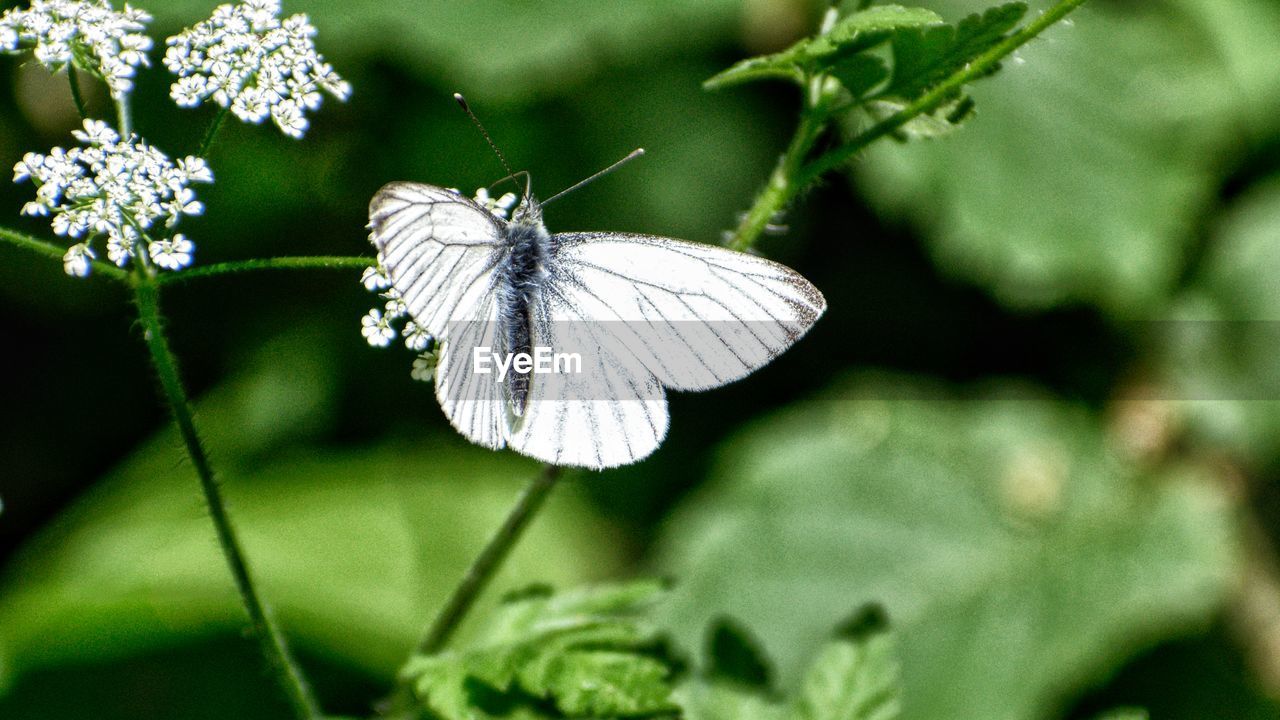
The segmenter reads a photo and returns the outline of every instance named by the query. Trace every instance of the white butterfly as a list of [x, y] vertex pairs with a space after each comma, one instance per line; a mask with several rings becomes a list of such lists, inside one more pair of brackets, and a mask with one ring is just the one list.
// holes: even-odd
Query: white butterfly
[[[415, 323], [435, 337], [439, 356], [435, 377], [437, 399], [452, 425], [472, 442], [494, 449], [506, 447], [549, 463], [600, 469], [639, 461], [659, 446], [669, 428], [665, 390], [705, 390], [738, 380], [772, 360], [803, 335], [826, 309], [822, 293], [796, 272], [770, 260], [718, 247], [647, 235], [589, 232], [551, 234], [544, 228], [541, 206], [527, 191], [509, 223], [455, 190], [398, 181], [382, 188], [370, 202], [371, 239], [387, 274]], [[514, 364], [501, 380], [496, 361], [540, 348], [584, 357], [582, 372], [544, 373]], [[481, 373], [484, 351], [494, 352], [489, 374]]]

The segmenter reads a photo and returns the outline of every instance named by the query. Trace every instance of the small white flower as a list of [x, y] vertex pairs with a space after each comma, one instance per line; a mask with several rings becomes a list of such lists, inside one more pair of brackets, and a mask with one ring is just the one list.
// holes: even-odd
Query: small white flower
[[408, 349], [418, 352], [425, 351], [432, 341], [432, 336], [423, 328], [418, 325], [414, 321], [410, 320], [405, 325], [402, 331], [405, 340], [405, 344]]
[[387, 347], [395, 337], [395, 332], [388, 321], [377, 308], [370, 310], [362, 319], [362, 335], [371, 346], [378, 347]]
[[[122, 267], [138, 254], [139, 228], [145, 230], [162, 221], [166, 227], [176, 224], [181, 216], [198, 214], [204, 210], [189, 183], [213, 181], [207, 164], [197, 158], [185, 158], [175, 165], [164, 153], [134, 137], [124, 140], [105, 122], [87, 119], [74, 136], [88, 147], [54, 148], [46, 155], [28, 153], [15, 167], [16, 181], [31, 180], [37, 187], [35, 200], [25, 204], [22, 213], [34, 216], [51, 216], [52, 228], [57, 235], [88, 238], [79, 254], [93, 256], [88, 242], [98, 235], [106, 235], [108, 259]], [[190, 265], [193, 244], [181, 234], [149, 244], [148, 250], [159, 267], [174, 270]], [[73, 256], [68, 254], [67, 267], [72, 267]]]
[[107, 241], [108, 260], [119, 267], [124, 267], [133, 257], [135, 244], [133, 240], [120, 237], [114, 237]]
[[106, 122], [95, 120], [85, 120], [83, 131], [79, 130], [72, 131], [72, 135], [82, 143], [94, 145], [102, 145], [116, 143], [119, 139], [118, 135]]
[[434, 378], [435, 370], [438, 364], [438, 353], [434, 352], [423, 353], [415, 357], [412, 365], [411, 374], [412, 379], [423, 382], [431, 382]]
[[96, 258], [95, 253], [83, 242], [70, 247], [65, 254], [63, 260], [65, 272], [70, 276], [79, 277], [87, 277], [91, 267], [91, 260]]
[[246, 0], [238, 4], [218, 5], [211, 17], [167, 39], [164, 65], [178, 77], [169, 90], [172, 98], [182, 107], [195, 107], [207, 99], [231, 111], [241, 121], [261, 124], [268, 116], [285, 135], [301, 138], [310, 125], [304, 114], [319, 108], [323, 91], [342, 101], [350, 95], [350, 85], [336, 74], [317, 51], [314, 42], [316, 30], [302, 13], [280, 20], [281, 4], [275, 0]]
[[18, 52], [31, 49], [36, 60], [54, 72], [72, 62], [102, 77], [117, 98], [131, 91], [137, 67], [150, 65], [146, 54], [152, 47], [152, 40], [140, 32], [152, 18], [146, 13], [126, 6], [123, 11], [115, 11], [108, 0], [32, 0], [29, 9], [9, 9], [0, 16], [0, 52]]
[[213, 179], [212, 172], [205, 160], [198, 157], [189, 156], [178, 161], [178, 168], [187, 181], [192, 182], [212, 183]]
[[380, 266], [372, 266], [364, 270], [361, 278], [361, 282], [368, 291], [379, 291], [388, 288], [391, 284]]
[[479, 188], [476, 192], [473, 199], [478, 204], [485, 208], [498, 218], [507, 219], [511, 208], [515, 205], [518, 199], [514, 193], [509, 192], [496, 199], [492, 198], [487, 188]]
[[168, 224], [175, 224], [180, 215], [200, 215], [203, 211], [203, 204], [196, 200], [194, 191], [186, 187], [181, 187], [175, 192], [172, 200], [167, 206], [171, 218]]
[[179, 270], [191, 264], [194, 244], [180, 233], [174, 235], [171, 239], [155, 241], [148, 244], [148, 252], [153, 262], [159, 267], [170, 270]]
[[205, 94], [206, 83], [205, 78], [198, 76], [188, 76], [180, 79], [171, 86], [171, 96], [180, 107], [191, 108], [199, 105]]
[[388, 320], [401, 318], [408, 315], [408, 310], [407, 306], [400, 297], [398, 292], [393, 288], [382, 294], [387, 299], [384, 312]]

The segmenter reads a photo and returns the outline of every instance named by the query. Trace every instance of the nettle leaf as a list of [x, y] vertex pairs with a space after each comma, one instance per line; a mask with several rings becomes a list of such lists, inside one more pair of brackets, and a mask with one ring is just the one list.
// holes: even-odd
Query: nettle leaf
[[898, 716], [901, 710], [901, 693], [898, 663], [882, 610], [873, 605], [851, 624], [837, 640], [827, 643], [805, 673], [793, 716], [797, 720], [889, 720]]
[[[943, 105], [933, 112], [920, 114], [903, 124], [894, 134], [897, 139], [904, 140], [934, 138], [948, 134], [974, 114], [975, 102], [967, 95], [961, 95], [952, 101]], [[866, 111], [874, 121], [882, 121], [901, 111], [906, 107], [905, 103], [892, 100], [872, 100], [865, 105]]]
[[671, 516], [656, 567], [683, 579], [663, 611], [678, 639], [698, 639], [711, 619], [731, 615], [751, 625], [775, 659], [780, 688], [815, 687], [811, 659], [833, 623], [860, 602], [881, 602], [892, 616], [902, 658], [903, 717], [957, 720], [1023, 720], [1047, 715], [1068, 693], [1104, 678], [1129, 656], [1159, 639], [1191, 632], [1212, 617], [1240, 573], [1235, 517], [1210, 478], [1194, 467], [1149, 468], [1123, 451], [1093, 413], [1011, 382], [995, 382], [964, 391], [918, 378], [862, 374], [756, 424], [727, 445], [714, 478]]
[[1027, 4], [1014, 1], [965, 18], [957, 26], [945, 25], [905, 29], [894, 34], [891, 42], [894, 61], [893, 77], [889, 85], [883, 92], [884, 96], [912, 100], [922, 95], [1002, 41], [1027, 12]]
[[942, 18], [932, 11], [921, 8], [909, 8], [896, 5], [884, 5], [870, 8], [850, 14], [837, 22], [829, 32], [800, 41], [783, 51], [742, 61], [706, 81], [703, 87], [714, 89], [756, 80], [780, 78], [803, 82], [809, 72], [827, 70], [848, 58], [889, 40], [895, 32], [905, 28], [918, 28], [942, 23]]
[[643, 615], [665, 592], [664, 584], [654, 581], [641, 581], [628, 584], [591, 588], [556, 594], [543, 586], [510, 595], [461, 648], [432, 656], [419, 656], [409, 661], [399, 674], [426, 707], [447, 720], [496, 716], [509, 717], [518, 712], [530, 717], [620, 718], [674, 711], [669, 680], [672, 670], [655, 629], [644, 621]]
[[[723, 652], [726, 624], [721, 624], [713, 631], [708, 670], [700, 677], [681, 686], [678, 696], [686, 720], [891, 720], [899, 715], [901, 707], [899, 669], [893, 642], [883, 611], [877, 606], [868, 606], [824, 644], [810, 660], [799, 689], [791, 699], [779, 699], [759, 688], [727, 680], [715, 668], [724, 661], [717, 654]], [[733, 636], [740, 639], [746, 635], [736, 630]]]
[[[1280, 46], [1280, 4], [1269, 2], [1208, 3], [1195, 0], [1171, 0], [1167, 3], [1092, 3], [1017, 52], [1024, 65], [1008, 63], [999, 80], [971, 87], [983, 113], [945, 143], [875, 144], [850, 169], [862, 193], [884, 220], [912, 226], [940, 272], [962, 283], [977, 285], [1018, 311], [1039, 311], [1062, 305], [1093, 305], [1112, 318], [1161, 317], [1202, 237], [1204, 219], [1221, 205], [1221, 187], [1231, 173], [1221, 159], [1255, 152], [1280, 122], [1280, 73], [1249, 48]], [[936, 0], [931, 6], [954, 18], [974, 9], [977, 0]]]

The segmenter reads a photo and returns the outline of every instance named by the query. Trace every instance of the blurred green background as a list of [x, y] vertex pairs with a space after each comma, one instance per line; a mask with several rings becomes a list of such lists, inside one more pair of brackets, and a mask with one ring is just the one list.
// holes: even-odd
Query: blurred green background
[[[979, 114], [953, 136], [907, 145], [883, 142], [806, 197], [762, 251], [797, 268], [825, 292], [831, 308], [812, 333], [776, 363], [730, 388], [671, 398], [671, 436], [653, 458], [627, 469], [571, 476], [498, 582], [568, 584], [658, 573], [678, 581], [665, 620], [686, 648], [697, 648], [710, 619], [728, 614], [751, 626], [788, 680], [831, 626], [869, 599], [884, 603], [900, 635], [907, 718], [1083, 718], [1120, 703], [1148, 707], [1155, 718], [1280, 718], [1280, 566], [1276, 561], [1280, 459], [1280, 282], [1280, 4], [1270, 0], [1095, 0], [1021, 51], [998, 76], [973, 87]], [[647, 158], [551, 207], [551, 229], [616, 229], [715, 242], [750, 200], [789, 138], [798, 97], [782, 84], [703, 93], [700, 81], [739, 58], [783, 47], [813, 29], [822, 7], [805, 0], [545, 0], [291, 0], [284, 11], [310, 13], [321, 50], [355, 88], [349, 104], [327, 102], [302, 143], [265, 128], [228, 124], [210, 157], [218, 182], [200, 191], [208, 212], [183, 227], [197, 243], [197, 263], [288, 254], [367, 254], [366, 201], [391, 179], [478, 188], [503, 173], [449, 94], [462, 90], [507, 154], [544, 197], [643, 145]], [[69, 280], [58, 265], [0, 246], [0, 342], [8, 368], [0, 420], [0, 718], [272, 718], [286, 713], [249, 642], [190, 468], [166, 422], [124, 292], [106, 282]], [[537, 466], [466, 445], [445, 423], [429, 387], [409, 380], [409, 352], [370, 350], [356, 329], [372, 300], [351, 272], [299, 271], [192, 282], [165, 295], [172, 339], [251, 558], [328, 711], [361, 715], [384, 693], [422, 626]], [[68, 142], [76, 120], [64, 79], [8, 58], [0, 64], [0, 164]], [[135, 99], [138, 131], [171, 155], [192, 152], [213, 113], [174, 108], [162, 68], [141, 75]], [[211, 2], [146, 3], [157, 39], [209, 15]], [[47, 227], [16, 215], [31, 187], [0, 184], [2, 224], [47, 236]], [[985, 5], [974, 0], [923, 0], [952, 21]], [[89, 105], [105, 114], [108, 101], [96, 90]]]

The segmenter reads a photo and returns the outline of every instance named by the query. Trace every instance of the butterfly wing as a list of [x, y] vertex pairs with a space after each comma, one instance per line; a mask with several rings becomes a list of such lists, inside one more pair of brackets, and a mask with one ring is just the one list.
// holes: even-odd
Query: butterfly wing
[[774, 359], [807, 332], [826, 309], [825, 299], [815, 287], [795, 271], [771, 260], [714, 246], [653, 236], [612, 233], [567, 233], [554, 235], [555, 256], [546, 285], [566, 304], [577, 308], [582, 316], [611, 330], [613, 346], [630, 350], [668, 389], [703, 390], [738, 380]]
[[493, 295], [484, 291], [492, 288], [495, 269], [506, 251], [500, 221], [480, 205], [454, 191], [425, 184], [397, 182], [384, 186], [373, 198], [370, 205], [371, 240], [393, 285], [400, 293], [415, 321], [438, 339], [447, 336], [449, 323], [485, 319], [488, 309], [474, 299]]
[[602, 468], [635, 462], [653, 452], [665, 436], [669, 419], [663, 388], [702, 390], [737, 380], [769, 362], [802, 336], [826, 308], [822, 294], [800, 275], [776, 262], [720, 248], [659, 237], [610, 233], [566, 233], [553, 236], [553, 254], [531, 308], [534, 345], [583, 354], [583, 373], [566, 375], [533, 375], [526, 415], [514, 425], [509, 444], [521, 452], [553, 463]]
[[500, 221], [477, 203], [451, 190], [423, 184], [399, 182], [386, 185], [375, 195], [370, 205], [371, 240], [378, 251], [379, 259], [415, 322], [437, 339], [440, 357], [435, 374], [437, 399], [454, 428], [475, 443], [495, 449], [504, 447], [507, 431], [505, 403], [501, 385], [466, 370], [473, 347], [493, 345], [497, 313], [494, 272], [506, 251]]
[[580, 373], [532, 374], [523, 416], [513, 422], [509, 443], [514, 450], [550, 463], [600, 469], [636, 462], [654, 452], [667, 433], [668, 415], [664, 389], [655, 377], [628, 348], [619, 344], [610, 334], [612, 329], [585, 316], [551, 287], [541, 286], [534, 294], [530, 309], [532, 345], [582, 357]]

